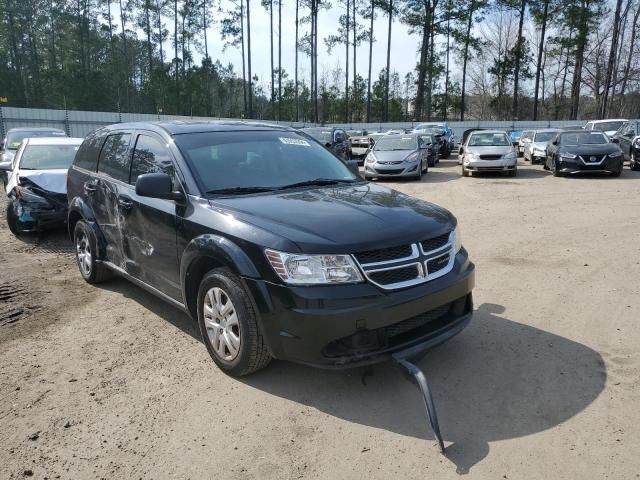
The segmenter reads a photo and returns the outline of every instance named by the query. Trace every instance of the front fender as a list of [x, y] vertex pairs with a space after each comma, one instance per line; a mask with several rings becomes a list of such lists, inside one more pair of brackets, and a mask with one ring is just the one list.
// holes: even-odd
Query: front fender
[[255, 278], [260, 278], [258, 271], [253, 263], [244, 251], [237, 245], [225, 237], [213, 234], [203, 234], [191, 240], [185, 249], [182, 255], [180, 269], [182, 284], [184, 285], [189, 268], [193, 261], [200, 257], [207, 257], [212, 258], [231, 269], [240, 276]]

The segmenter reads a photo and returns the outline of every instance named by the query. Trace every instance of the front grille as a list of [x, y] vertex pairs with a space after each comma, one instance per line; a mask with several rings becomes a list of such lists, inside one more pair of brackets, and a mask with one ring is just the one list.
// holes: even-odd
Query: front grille
[[400, 259], [408, 257], [412, 254], [412, 249], [410, 245], [403, 245], [403, 246], [387, 248], [356, 253], [355, 256], [358, 261], [363, 264], [381, 262]]
[[424, 252], [430, 252], [439, 249], [443, 247], [448, 243], [449, 239], [450, 233], [448, 233], [426, 240], [422, 241], [421, 244]]
[[379, 164], [386, 165], [397, 165], [402, 163], [402, 161], [380, 161]]
[[429, 274], [433, 274], [440, 271], [448, 265], [450, 258], [450, 254], [448, 253], [446, 254], [431, 260], [427, 261], [427, 270]]
[[388, 169], [380, 170], [382, 169], [377, 169], [377, 173], [383, 174], [387, 174], [394, 175], [402, 173], [405, 170], [403, 169]]
[[483, 160], [498, 160], [502, 158], [502, 155], [488, 154], [483, 154], [485, 155], [480, 155], [480, 159]]
[[369, 273], [369, 279], [374, 282], [381, 285], [391, 285], [409, 281], [416, 279], [419, 275], [418, 267], [415, 263], [414, 265], [406, 266], [399, 268], [374, 272]]
[[393, 324], [383, 328], [388, 337], [394, 337], [415, 329], [423, 326], [428, 323], [441, 317], [447, 313], [450, 308], [450, 304], [446, 304], [433, 310], [421, 314], [395, 324]]
[[[580, 157], [584, 162], [589, 164], [600, 163], [604, 158], [604, 156], [600, 155], [588, 156], [590, 155], [583, 155], [585, 156], [580, 156]], [[592, 156], [595, 159], [591, 160]]]

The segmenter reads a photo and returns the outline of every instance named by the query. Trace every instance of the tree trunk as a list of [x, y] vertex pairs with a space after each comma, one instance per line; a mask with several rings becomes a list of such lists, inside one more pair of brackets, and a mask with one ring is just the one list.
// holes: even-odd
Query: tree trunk
[[371, 85], [372, 63], [372, 56], [373, 34], [374, 28], [375, 6], [375, 0], [371, 0], [371, 13], [369, 35], [369, 51], [368, 74], [367, 99], [366, 114], [366, 121], [369, 122], [371, 121]]
[[[427, 85], [427, 100], [426, 104], [427, 116], [427, 120], [430, 121], [432, 117], [432, 96], [433, 86], [434, 52], [434, 35], [435, 15], [432, 14], [431, 17], [430, 34], [429, 49], [429, 63]], [[435, 13], [435, 10], [432, 11]]]
[[523, 56], [523, 46], [524, 40], [522, 35], [526, 4], [526, 0], [521, 0], [519, 16], [519, 25], [514, 68], [514, 89], [513, 94], [512, 115], [514, 119], [518, 119], [518, 106], [519, 84], [519, 80], [521, 60]]
[[534, 94], [533, 117], [534, 122], [538, 119], [538, 108], [539, 90], [541, 71], [542, 61], [544, 53], [544, 49], [546, 29], [548, 12], [549, 0], [545, 0], [541, 26], [540, 40], [538, 48], [538, 56], [537, 60], [535, 81]]
[[580, 92], [582, 83], [582, 72], [584, 61], [584, 54], [588, 37], [588, 19], [587, 14], [590, 3], [586, 0], [582, 0], [581, 19], [577, 35], [577, 47], [575, 53], [575, 58], [574, 71], [571, 89], [571, 103], [570, 120], [577, 120], [579, 109]]
[[612, 38], [609, 56], [604, 82], [604, 89], [601, 106], [600, 114], [600, 118], [606, 118], [607, 116], [609, 92], [613, 75], [613, 71], [616, 65], [618, 41], [622, 0], [617, 0], [615, 9], [612, 34]]
[[[353, 36], [353, 78], [352, 91], [354, 95], [355, 93], [357, 77], [357, 64], [356, 60], [357, 50], [357, 37], [356, 0], [353, 0], [352, 10], [353, 12], [353, 20], [352, 24]], [[361, 119], [361, 110], [357, 115], [357, 119]]]
[[345, 44], [346, 53], [345, 68], [345, 122], [349, 122], [349, 38], [350, 16], [350, 0], [346, 0], [347, 13], [346, 14], [346, 21]]
[[294, 88], [295, 106], [295, 120], [299, 122], [299, 102], [298, 95], [299, 97], [298, 74], [298, 61], [299, 39], [299, 0], [296, 0], [295, 17], [295, 68], [294, 77], [295, 84]]
[[635, 48], [635, 44], [637, 32], [638, 21], [640, 17], [640, 4], [634, 14], [634, 18], [629, 46], [629, 50], [625, 67], [623, 79], [620, 91], [620, 96], [623, 97], [625, 93], [626, 89], [627, 83], [629, 79], [630, 70]]
[[243, 96], [243, 115], [246, 119], [247, 115], [247, 92], [246, 69], [245, 49], [244, 28], [244, 0], [240, 0], [240, 15], [241, 27], [240, 31], [241, 39], [241, 46], [242, 68], [242, 74]]
[[278, 66], [278, 100], [277, 119], [280, 120], [281, 118], [281, 112], [282, 90], [282, 62], [281, 64], [282, 56], [282, 0], [278, 0]]
[[425, 18], [422, 31], [422, 39], [420, 51], [420, 57], [418, 65], [418, 72], [414, 117], [416, 121], [422, 120], [422, 117], [424, 105], [424, 94], [427, 66], [427, 55], [429, 51], [429, 26], [431, 22], [431, 7], [430, 0], [423, 1], [425, 9]]
[[450, 67], [450, 7], [450, 3], [448, 7], [447, 28], [447, 40], [446, 61], [445, 84], [444, 100], [443, 105], [443, 118], [445, 122], [447, 120], [448, 110], [449, 85]]
[[248, 114], [249, 118], [253, 118], [253, 87], [251, 55], [251, 38], [250, 15], [250, 0], [246, 0], [247, 12], [247, 70], [249, 83], [248, 102]]
[[388, 36], [387, 49], [386, 70], [385, 81], [383, 118], [386, 123], [388, 121], [389, 101], [389, 92], [390, 70], [390, 60], [391, 38], [392, 23], [393, 9], [393, 0], [389, 0], [388, 21]]
[[274, 57], [273, 34], [273, 0], [270, 0], [269, 8], [270, 14], [270, 76], [271, 96], [271, 100], [272, 108], [275, 98], [275, 94], [274, 71]]
[[175, 113], [179, 115], [181, 111], [180, 102], [179, 68], [178, 49], [178, 0], [174, 0], [174, 61], [175, 67], [174, 76], [176, 93], [176, 109]]
[[469, 54], [470, 39], [475, 3], [476, 2], [472, 1], [470, 10], [469, 8], [465, 39], [463, 55], [462, 82], [461, 89], [461, 94], [460, 121], [464, 121], [465, 109], [466, 79], [468, 58]]
[[162, 24], [162, 20], [160, 0], [156, 0], [156, 6], [158, 18], [157, 19], [158, 43], [160, 62], [161, 65], [164, 66], [163, 37]]

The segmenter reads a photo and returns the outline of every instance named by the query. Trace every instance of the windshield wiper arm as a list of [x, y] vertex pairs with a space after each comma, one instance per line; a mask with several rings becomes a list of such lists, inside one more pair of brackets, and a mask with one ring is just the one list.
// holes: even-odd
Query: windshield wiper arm
[[323, 186], [328, 185], [347, 184], [356, 183], [358, 180], [344, 179], [333, 179], [320, 178], [316, 179], [298, 182], [287, 185], [282, 186], [277, 189], [287, 189], [308, 186]]
[[233, 187], [217, 189], [211, 190], [206, 192], [206, 194], [236, 194], [253, 193], [268, 192], [276, 189], [273, 187], [266, 187], [257, 186], [253, 187]]

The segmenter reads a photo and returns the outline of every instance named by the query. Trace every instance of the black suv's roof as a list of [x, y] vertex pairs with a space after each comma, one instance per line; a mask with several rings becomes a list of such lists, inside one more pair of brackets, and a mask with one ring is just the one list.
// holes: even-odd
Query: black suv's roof
[[213, 120], [209, 121], [201, 120], [174, 120], [172, 121], [137, 122], [113, 124], [105, 128], [110, 129], [138, 129], [163, 130], [172, 135], [191, 133], [238, 131], [291, 130], [289, 127], [254, 121], [239, 121]]

